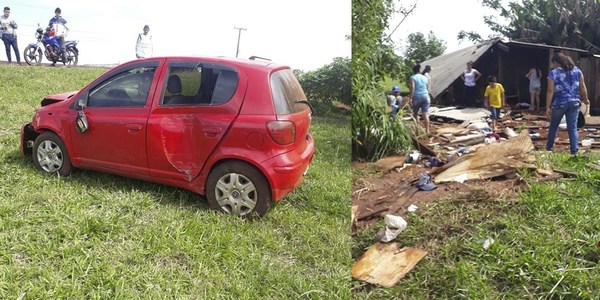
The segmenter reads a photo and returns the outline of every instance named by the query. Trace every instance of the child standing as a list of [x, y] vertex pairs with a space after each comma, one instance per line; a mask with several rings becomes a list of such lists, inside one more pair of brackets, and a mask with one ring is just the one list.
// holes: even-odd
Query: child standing
[[492, 122], [492, 130], [496, 132], [497, 121], [499, 118], [500, 113], [500, 109], [505, 106], [505, 91], [502, 85], [496, 82], [496, 76], [492, 75], [488, 77], [488, 85], [485, 91], [484, 96], [486, 100], [486, 108], [490, 109]]
[[400, 96], [401, 90], [399, 86], [394, 86], [392, 89], [392, 95], [388, 95], [388, 107], [390, 107], [390, 115], [395, 119], [398, 112], [401, 108], [402, 102], [402, 97]]

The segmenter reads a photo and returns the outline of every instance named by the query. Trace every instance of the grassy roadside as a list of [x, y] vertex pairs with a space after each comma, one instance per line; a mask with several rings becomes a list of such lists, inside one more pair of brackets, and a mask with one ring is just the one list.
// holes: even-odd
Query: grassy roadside
[[[520, 194], [516, 202], [493, 199], [465, 201], [450, 199], [435, 202], [421, 208], [414, 214], [407, 216], [409, 226], [396, 240], [403, 245], [426, 249], [429, 253], [395, 288], [383, 289], [353, 281], [353, 299], [590, 299], [597, 299], [600, 288], [600, 237], [600, 171], [585, 167], [586, 163], [600, 159], [598, 154], [573, 158], [562, 153], [551, 155], [551, 163], [556, 169], [576, 170], [579, 176], [575, 179], [531, 184], [528, 189]], [[373, 243], [375, 234], [384, 225], [380, 224], [361, 233], [353, 240], [352, 255], [355, 260]], [[487, 251], [483, 247], [483, 243], [489, 237], [495, 241]]]
[[18, 147], [20, 126], [29, 121], [43, 96], [78, 89], [106, 70], [91, 68], [60, 68], [0, 66], [0, 108], [3, 112], [0, 126], [0, 299], [68, 299], [75, 298], [100, 299], [350, 299], [349, 267], [351, 263], [348, 208], [351, 175], [349, 138], [350, 126], [348, 119], [313, 118], [312, 131], [316, 141], [317, 152], [309, 173], [300, 188], [280, 202], [264, 219], [252, 222], [213, 213], [201, 196], [175, 188], [89, 171], [78, 171], [68, 178], [51, 177], [35, 170], [31, 162], [20, 157]]

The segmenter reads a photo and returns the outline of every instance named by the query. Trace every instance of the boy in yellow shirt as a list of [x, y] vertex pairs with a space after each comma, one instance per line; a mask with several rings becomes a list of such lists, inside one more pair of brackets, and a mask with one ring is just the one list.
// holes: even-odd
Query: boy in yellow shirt
[[488, 85], [486, 88], [484, 95], [486, 102], [486, 109], [490, 109], [492, 122], [492, 130], [496, 132], [497, 121], [499, 117], [500, 113], [500, 109], [505, 106], [505, 91], [502, 85], [496, 82], [496, 76], [492, 75], [488, 77]]

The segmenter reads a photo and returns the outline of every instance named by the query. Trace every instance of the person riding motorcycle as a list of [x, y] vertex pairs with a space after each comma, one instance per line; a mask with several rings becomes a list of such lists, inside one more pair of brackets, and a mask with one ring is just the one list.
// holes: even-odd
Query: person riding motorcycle
[[[61, 10], [58, 6], [55, 10], [55, 16], [50, 19], [48, 26], [54, 28], [55, 35], [58, 39], [60, 45], [61, 53], [63, 64], [66, 64], [67, 60], [66, 61], [65, 37], [69, 29], [66, 25], [67, 21], [61, 17]], [[56, 65], [53, 61], [52, 66]]]

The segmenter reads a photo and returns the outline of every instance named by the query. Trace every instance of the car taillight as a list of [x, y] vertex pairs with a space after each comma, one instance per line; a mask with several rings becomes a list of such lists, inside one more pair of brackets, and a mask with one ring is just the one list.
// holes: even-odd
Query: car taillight
[[271, 137], [277, 144], [284, 145], [293, 144], [295, 141], [295, 124], [291, 121], [269, 121], [267, 124], [267, 129]]

